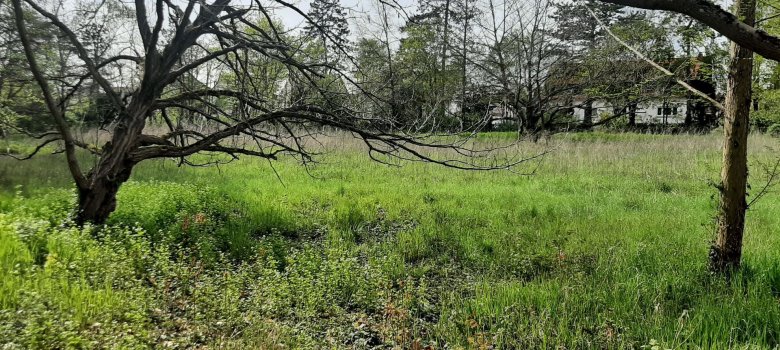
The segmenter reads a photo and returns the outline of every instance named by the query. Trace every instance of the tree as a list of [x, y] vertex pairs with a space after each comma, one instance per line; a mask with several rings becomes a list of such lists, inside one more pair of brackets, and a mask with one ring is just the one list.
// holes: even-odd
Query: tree
[[511, 111], [517, 120], [518, 133], [532, 135], [536, 140], [542, 131], [552, 130], [570, 120], [569, 116], [574, 95], [585, 88], [585, 79], [580, 79], [583, 60], [572, 53], [575, 49], [568, 47], [568, 43], [555, 37], [555, 30], [559, 28], [555, 18], [556, 11], [552, 2], [545, 0], [499, 2], [490, 0], [485, 3], [487, 7], [484, 12], [489, 14], [478, 24], [483, 34], [479, 41], [482, 51], [482, 56], [475, 59], [473, 64], [485, 75], [484, 87], [493, 90], [498, 97], [496, 103], [501, 105], [503, 109]]
[[752, 102], [753, 51], [773, 60], [780, 60], [780, 39], [755, 28], [756, 0], [736, 0], [734, 4], [735, 15], [708, 1], [674, 0], [602, 0], [606, 2], [657, 10], [668, 10], [684, 14], [698, 20], [731, 39], [730, 60], [725, 111], [723, 158], [720, 189], [720, 199], [716, 239], [710, 251], [710, 268], [714, 271], [722, 273], [731, 271], [740, 266], [745, 222], [748, 168], [747, 161], [747, 140]]
[[[45, 144], [61, 141], [69, 170], [78, 191], [78, 203], [75, 218], [77, 224], [104, 222], [115, 208], [117, 191], [129, 178], [135, 166], [146, 160], [165, 158], [185, 158], [201, 153], [215, 153], [230, 158], [249, 156], [274, 159], [281, 155], [290, 155], [307, 164], [313, 160], [314, 152], [307, 141], [320, 135], [324, 126], [349, 132], [363, 141], [374, 160], [389, 162], [392, 158], [423, 161], [464, 169], [489, 169], [512, 166], [521, 160], [485, 165], [479, 160], [485, 150], [465, 149], [463, 140], [435, 138], [401, 132], [393, 120], [386, 116], [361, 113], [360, 108], [377, 98], [363, 89], [337, 67], [329, 67], [333, 74], [353, 85], [348, 91], [333, 86], [321, 71], [323, 62], [302, 53], [302, 38], [286, 36], [270, 17], [269, 9], [259, 2], [233, 7], [230, 0], [186, 1], [183, 8], [167, 0], [153, 1], [154, 9], [147, 11], [145, 0], [135, 0], [130, 10], [135, 14], [134, 27], [137, 32], [127, 42], [117, 41], [109, 52], [115, 53], [98, 60], [93, 58], [79, 34], [59, 16], [34, 0], [13, 0], [14, 21], [29, 69], [38, 85], [56, 129], [35, 135]], [[71, 97], [83, 90], [85, 80], [97, 84], [116, 109], [117, 116], [110, 129], [110, 140], [97, 148], [80, 140], [66, 117]], [[32, 42], [25, 13], [28, 8], [49, 21], [72, 46], [76, 55], [68, 68], [67, 91], [52, 89], [51, 80], [41, 68], [39, 55]], [[274, 82], [277, 93], [269, 95], [265, 89], [259, 89], [270, 75], [256, 73], [251, 63], [261, 57], [274, 67], [282, 67], [288, 78]], [[109, 76], [125, 61], [137, 65], [136, 78], [129, 95], [124, 95]], [[319, 98], [288, 99], [285, 87], [292, 77], [306, 84]], [[87, 172], [83, 171], [79, 151], [94, 154], [96, 164]], [[169, 130], [161, 135], [148, 133], [146, 126], [160, 119]], [[297, 13], [313, 26], [316, 22], [298, 8], [284, 1], [276, 2]], [[199, 123], [178, 123], [182, 110], [192, 113]], [[326, 41], [346, 53], [340, 42], [329, 36]], [[140, 46], [133, 43], [132, 38], [139, 38]], [[227, 75], [236, 79], [218, 79]]]
[[310, 9], [308, 15], [311, 20], [304, 28], [307, 35], [318, 38], [325, 52], [325, 61], [331, 64], [339, 64], [339, 59], [344, 57], [345, 52], [341, 52], [348, 48], [350, 31], [347, 19], [347, 12], [341, 4], [339, 0], [313, 0], [310, 5]]
[[606, 37], [603, 27], [590, 15], [589, 9], [593, 11], [605, 25], [609, 26], [618, 21], [621, 14], [622, 6], [601, 2], [594, 0], [584, 0], [586, 1], [564, 2], [557, 2], [553, 3], [555, 11], [552, 16], [557, 26], [552, 32], [554, 37], [562, 41], [570, 43], [578, 48], [591, 49], [603, 42]]
[[[24, 53], [20, 46], [12, 10], [8, 4], [0, 1], [0, 138], [8, 133], [4, 129], [13, 130], [21, 128], [40, 132], [52, 124], [39, 122], [46, 119], [46, 108], [35, 85], [32, 76], [27, 68]], [[54, 28], [30, 12], [25, 12], [28, 29], [35, 50], [46, 55], [41, 58], [48, 62], [52, 60], [52, 53], [56, 45], [56, 39], [54, 33]]]
[[400, 100], [399, 89], [399, 83], [400, 75], [397, 69], [396, 54], [391, 41], [391, 20], [389, 16], [388, 6], [383, 2], [377, 0], [374, 4], [379, 22], [373, 21], [378, 27], [374, 37], [365, 37], [358, 39], [355, 49], [356, 53], [355, 68], [354, 74], [362, 87], [380, 98], [370, 105], [370, 113], [383, 114], [394, 120], [401, 122], [404, 102]]
[[[726, 96], [724, 122], [725, 139], [724, 144], [717, 232], [716, 239], [710, 254], [710, 264], [712, 269], [719, 272], [725, 272], [740, 266], [745, 222], [748, 168], [747, 161], [747, 146], [750, 123], [749, 119], [752, 102], [753, 51], [732, 42], [730, 50], [731, 62], [729, 68], [728, 88]], [[734, 8], [740, 20], [751, 26], [755, 24], [756, 0], [735, 0]]]
[[419, 6], [419, 14], [412, 21], [420, 23], [427, 22], [434, 25], [437, 36], [437, 40], [440, 40], [440, 54], [441, 64], [440, 69], [444, 72], [447, 68], [450, 46], [450, 35], [454, 10], [452, 0], [421, 0]]
[[427, 18], [422, 18], [418, 16], [410, 19], [402, 29], [406, 36], [401, 40], [396, 59], [396, 71], [399, 77], [398, 98], [404, 103], [398, 115], [401, 124], [411, 126], [416, 125], [418, 120], [429, 120], [426, 124], [434, 130], [446, 130], [454, 125], [448, 108], [456, 95], [458, 74], [449, 70], [442, 70], [440, 65], [439, 44], [437, 37], [436, 26], [429, 22]]

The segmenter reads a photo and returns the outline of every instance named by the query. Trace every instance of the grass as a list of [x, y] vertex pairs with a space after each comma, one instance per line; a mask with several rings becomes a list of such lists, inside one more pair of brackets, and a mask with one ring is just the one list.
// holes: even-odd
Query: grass
[[[327, 144], [333, 149], [309, 174], [291, 159], [273, 163], [249, 159], [216, 168], [181, 168], [164, 161], [141, 164], [120, 192], [118, 208], [106, 230], [63, 228], [73, 197], [63, 162], [56, 156], [44, 156], [23, 164], [0, 159], [0, 306], [0, 342], [11, 348], [198, 348], [488, 348], [607, 348], [690, 349], [776, 348], [780, 342], [780, 204], [776, 192], [766, 196], [749, 211], [743, 271], [728, 282], [706, 273], [706, 259], [717, 201], [711, 183], [719, 178], [719, 136], [666, 136], [590, 133], [557, 136], [545, 144], [523, 144], [528, 154], [552, 147], [553, 153], [521, 170], [535, 173], [529, 177], [509, 172], [465, 172], [414, 162], [395, 168], [374, 163], [351, 141], [336, 140]], [[776, 139], [756, 135], [751, 139], [753, 192], [763, 184], [759, 165], [775, 158]], [[506, 135], [488, 135], [481, 142], [503, 139]]]

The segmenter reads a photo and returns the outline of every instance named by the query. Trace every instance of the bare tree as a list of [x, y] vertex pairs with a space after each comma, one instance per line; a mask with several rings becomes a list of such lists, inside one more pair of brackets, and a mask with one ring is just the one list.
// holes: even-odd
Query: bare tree
[[589, 113], [591, 98], [580, 101], [575, 99], [604, 75], [614, 73], [614, 67], [602, 69], [605, 64], [596, 65], [586, 59], [586, 55], [574, 53], [586, 50], [562, 40], [555, 32], [558, 26], [553, 2], [546, 0], [496, 2], [489, 0], [485, 2], [487, 16], [482, 17], [478, 24], [482, 34], [478, 41], [483, 50], [481, 56], [476, 56], [471, 63], [486, 77], [481, 83], [487, 88], [496, 91], [503, 107], [516, 113], [519, 133], [537, 136], [543, 131], [549, 131], [571, 123], [571, 107], [580, 107]]
[[549, 84], [551, 78], [555, 76], [554, 72], [563, 60], [558, 43], [550, 37], [554, 26], [551, 16], [552, 5], [548, 0], [520, 1], [507, 1], [500, 4], [492, 0], [486, 2], [488, 16], [480, 25], [485, 34], [480, 43], [485, 49], [485, 55], [475, 62], [476, 66], [485, 73], [487, 80], [483, 83], [496, 87], [502, 97], [502, 102], [508, 108], [514, 111], [518, 121], [518, 131], [536, 134], [559, 113], [565, 109], [555, 105], [555, 99], [560, 96], [562, 85]]
[[[137, 0], [128, 8], [135, 14], [134, 25], [140, 45], [128, 44], [108, 51], [119, 53], [102, 57], [92, 56], [76, 29], [36, 0], [12, 0], [17, 31], [29, 66], [56, 126], [55, 130], [33, 135], [46, 144], [62, 142], [68, 167], [78, 189], [78, 208], [74, 217], [77, 223], [103, 223], [116, 207], [116, 195], [121, 185], [128, 180], [134, 167], [145, 160], [164, 158], [184, 158], [200, 153], [215, 153], [235, 157], [244, 155], [272, 159], [284, 154], [291, 155], [308, 164], [315, 153], [306, 141], [321, 134], [323, 126], [343, 130], [363, 140], [373, 159], [387, 162], [390, 157], [431, 162], [460, 169], [492, 169], [512, 166], [522, 160], [484, 163], [473, 158], [486, 154], [471, 147], [467, 140], [401, 133], [391, 118], [375, 113], [361, 113], [358, 107], [378, 97], [364, 90], [339, 68], [305, 53], [302, 42], [279, 28], [265, 2], [233, 4], [230, 0], [197, 1], [155, 0], [153, 9], [147, 9], [147, 0]], [[27, 28], [27, 9], [53, 24], [72, 46], [79, 63], [70, 67], [72, 79], [68, 80], [69, 91], [59, 92], [51, 87], [51, 79], [42, 70]], [[117, 111], [117, 118], [109, 129], [110, 139], [98, 148], [79, 140], [68, 117], [68, 100], [82, 90], [87, 81], [97, 84]], [[129, 94], [124, 94], [108, 76], [119, 64], [129, 62], [138, 66], [138, 77]], [[268, 94], [259, 94], [259, 86], [276, 85], [280, 95], [293, 79], [298, 84], [305, 84], [310, 94], [284, 100], [268, 101]], [[259, 58], [286, 70], [284, 81], [268, 82], [268, 74], [254, 74], [251, 67]], [[272, 2], [296, 13], [314, 27], [318, 24], [297, 7], [285, 1]], [[160, 119], [169, 130], [163, 135], [147, 133], [147, 125]], [[95, 165], [85, 172], [79, 152], [91, 152], [96, 158]], [[201, 126], [180, 122], [181, 111], [186, 111], [200, 120]], [[350, 60], [348, 52], [323, 29], [325, 37]], [[334, 79], [324, 75], [323, 70], [339, 78]], [[349, 82], [347, 87], [334, 81]], [[210, 67], [205, 73], [197, 69]]]

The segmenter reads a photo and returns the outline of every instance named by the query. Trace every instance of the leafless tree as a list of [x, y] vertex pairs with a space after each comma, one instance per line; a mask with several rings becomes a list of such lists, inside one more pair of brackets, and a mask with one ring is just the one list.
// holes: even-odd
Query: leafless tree
[[547, 83], [555, 76], [554, 71], [562, 60], [557, 44], [550, 36], [554, 24], [549, 16], [551, 12], [551, 2], [544, 0], [499, 2], [487, 0], [485, 11], [486, 15], [479, 24], [483, 35], [479, 42], [484, 54], [473, 59], [474, 65], [484, 73], [486, 80], [483, 84], [491, 86], [501, 93], [500, 103], [514, 112], [518, 120], [519, 131], [523, 132], [536, 133], [542, 129], [547, 119], [560, 112], [553, 101], [559, 94], [558, 87]]
[[[362, 112], [359, 107], [377, 98], [358, 84], [340, 69], [306, 53], [302, 44], [273, 21], [270, 4], [298, 14], [310, 25], [318, 25], [296, 6], [283, 0], [234, 3], [229, 0], [156, 0], [148, 10], [146, 0], [135, 0], [128, 8], [134, 15], [134, 37], [141, 39], [136, 45], [131, 39], [122, 47], [113, 47], [110, 54], [100, 58], [90, 53], [78, 30], [37, 0], [12, 0], [16, 27], [29, 66], [56, 126], [55, 130], [33, 135], [45, 144], [62, 143], [69, 170], [78, 189], [78, 208], [74, 217], [77, 223], [103, 223], [115, 208], [117, 192], [137, 164], [149, 159], [176, 158], [182, 160], [199, 153], [219, 153], [230, 157], [251, 156], [272, 159], [284, 154], [296, 157], [305, 163], [312, 161], [315, 152], [307, 141], [320, 135], [324, 127], [343, 130], [363, 140], [372, 158], [383, 162], [393, 158], [431, 162], [460, 169], [492, 169], [509, 167], [524, 160], [514, 158], [499, 162], [482, 162], [477, 159], [490, 150], [476, 150], [462, 137], [440, 137], [401, 132], [387, 115]], [[28, 32], [26, 14], [28, 10], [52, 23], [73, 48], [77, 60], [69, 69], [74, 78], [67, 80], [69, 89], [60, 92], [52, 88], [52, 81], [39, 64], [40, 59]], [[69, 100], [80, 93], [88, 82], [98, 85], [118, 113], [109, 130], [110, 139], [98, 147], [81, 141], [68, 117]], [[138, 76], [129, 92], [117, 86], [110, 76], [120, 64], [137, 65]], [[252, 70], [259, 59], [283, 71], [283, 81], [267, 81], [276, 78]], [[305, 86], [306, 94], [280, 100], [274, 98], [288, 90], [293, 83]], [[90, 152], [97, 158], [93, 167], [85, 172], [79, 152]], [[163, 135], [147, 133], [149, 124], [161, 119], [168, 130]], [[198, 118], [203, 126], [180, 122], [185, 113]], [[277, 94], [263, 94], [271, 85]], [[351, 58], [345, 48], [339, 48], [346, 57]]]

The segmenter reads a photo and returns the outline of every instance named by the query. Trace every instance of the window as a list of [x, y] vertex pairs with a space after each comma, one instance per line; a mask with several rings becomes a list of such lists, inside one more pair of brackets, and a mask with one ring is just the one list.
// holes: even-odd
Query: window
[[659, 107], [657, 110], [657, 115], [660, 116], [678, 115], [679, 112], [678, 107], [668, 107], [668, 103], [667, 105], [666, 103], [664, 107]]

